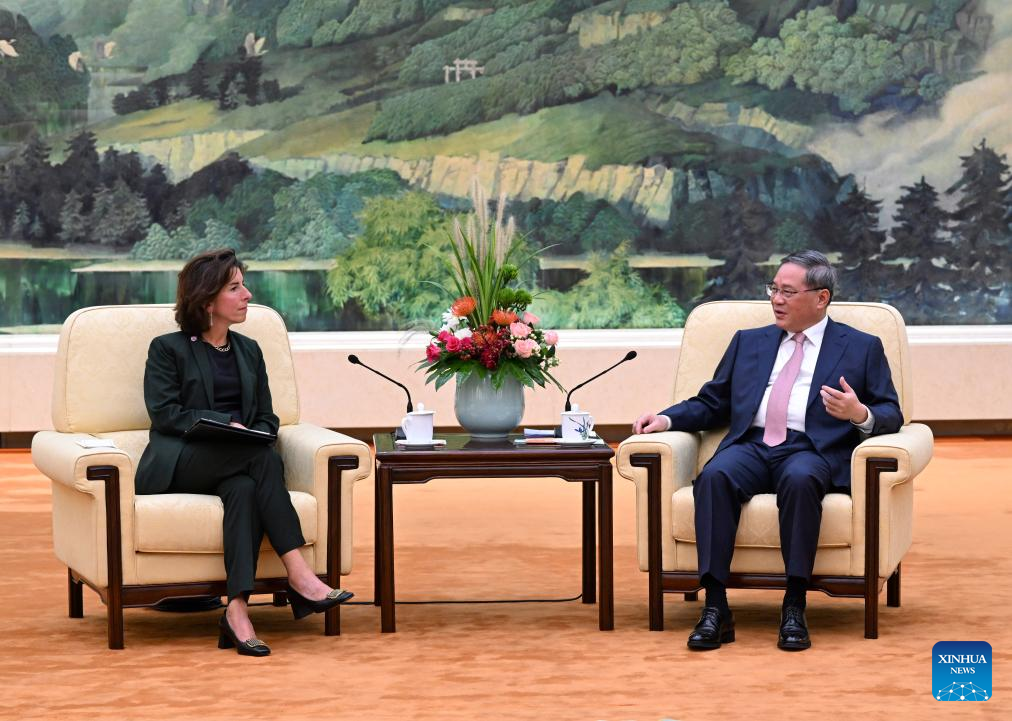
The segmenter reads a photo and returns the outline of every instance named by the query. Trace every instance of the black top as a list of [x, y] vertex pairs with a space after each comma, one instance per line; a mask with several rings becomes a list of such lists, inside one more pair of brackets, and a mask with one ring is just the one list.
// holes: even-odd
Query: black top
[[234, 422], [241, 422], [241, 389], [237, 362], [234, 351], [230, 346], [228, 351], [221, 352], [205, 342], [206, 349], [212, 365], [214, 394], [214, 410], [219, 412], [228, 413]]

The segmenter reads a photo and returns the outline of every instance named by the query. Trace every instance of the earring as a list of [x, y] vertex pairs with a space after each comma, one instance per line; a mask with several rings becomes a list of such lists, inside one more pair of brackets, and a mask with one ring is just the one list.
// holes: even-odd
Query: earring
[[209, 328], [214, 326], [213, 325], [213, 311], [208, 311], [209, 321]]

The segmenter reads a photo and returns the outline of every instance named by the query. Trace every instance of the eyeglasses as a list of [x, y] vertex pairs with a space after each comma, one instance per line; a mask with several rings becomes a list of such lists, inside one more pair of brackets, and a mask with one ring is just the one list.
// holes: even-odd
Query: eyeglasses
[[798, 293], [812, 292], [816, 292], [826, 289], [824, 288], [817, 288], [802, 290], [782, 289], [771, 283], [765, 284], [765, 289], [768, 297], [772, 298], [779, 293], [784, 299], [788, 301]]

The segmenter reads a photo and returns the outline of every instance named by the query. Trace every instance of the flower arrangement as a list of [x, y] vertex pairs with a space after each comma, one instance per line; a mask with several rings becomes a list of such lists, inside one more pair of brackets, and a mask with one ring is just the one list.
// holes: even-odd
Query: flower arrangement
[[498, 390], [509, 376], [529, 387], [544, 386], [550, 382], [563, 389], [549, 371], [559, 363], [556, 354], [558, 332], [543, 329], [537, 316], [526, 310], [533, 299], [529, 292], [513, 287], [519, 275], [519, 267], [533, 258], [532, 253], [514, 263], [515, 259], [524, 253], [524, 243], [516, 235], [513, 217], [503, 223], [505, 196], [500, 197], [495, 221], [490, 223], [487, 202], [483, 192], [475, 180], [471, 193], [475, 211], [468, 216], [465, 230], [458, 218], [454, 220], [452, 236], [453, 259], [447, 263], [457, 297], [443, 316], [442, 328], [432, 332], [425, 359], [419, 365], [427, 370], [426, 383], [435, 382], [437, 389], [454, 377], [460, 382], [473, 374], [490, 378], [493, 386]]

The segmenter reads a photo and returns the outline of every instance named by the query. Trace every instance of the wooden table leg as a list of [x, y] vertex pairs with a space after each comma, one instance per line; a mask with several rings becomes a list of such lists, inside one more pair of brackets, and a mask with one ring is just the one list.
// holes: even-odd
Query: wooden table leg
[[380, 606], [382, 597], [381, 586], [381, 569], [380, 560], [382, 553], [382, 532], [380, 514], [380, 475], [381, 471], [378, 465], [374, 477], [374, 600], [373, 602], [375, 606]]
[[582, 602], [586, 604], [592, 604], [596, 602], [596, 574], [595, 551], [596, 541], [595, 524], [596, 520], [595, 507], [595, 497], [596, 483], [584, 481], [582, 487]]
[[613, 587], [613, 511], [612, 466], [606, 462], [601, 467], [598, 492], [598, 511], [599, 537], [598, 541], [600, 586], [599, 613], [599, 630], [614, 630]]
[[392, 633], [396, 631], [395, 612], [393, 514], [392, 503], [392, 479], [389, 467], [381, 466], [376, 479], [379, 485], [379, 511], [381, 547], [380, 556], [381, 627], [382, 633]]

